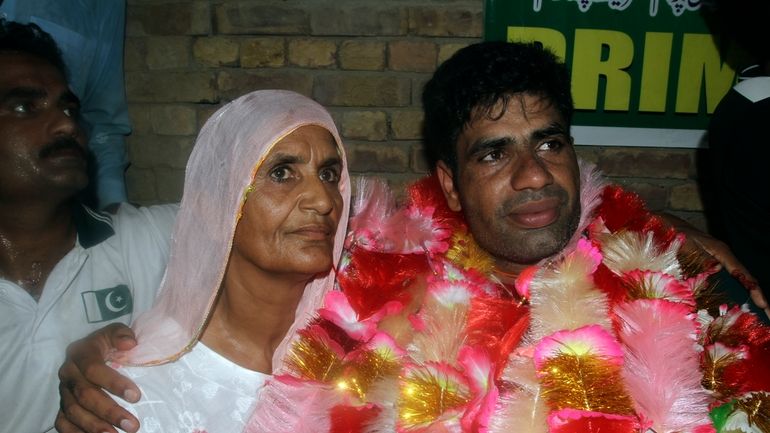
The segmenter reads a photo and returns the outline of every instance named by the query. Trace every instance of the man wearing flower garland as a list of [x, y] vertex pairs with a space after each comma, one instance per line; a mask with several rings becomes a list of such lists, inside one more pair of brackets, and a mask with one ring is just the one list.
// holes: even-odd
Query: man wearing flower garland
[[685, 249], [686, 236], [646, 209], [637, 195], [606, 184], [590, 165], [577, 160], [569, 132], [573, 107], [566, 68], [549, 52], [536, 45], [489, 42], [463, 48], [439, 68], [424, 89], [425, 141], [436, 167], [435, 175], [410, 187], [405, 205], [394, 209], [375, 187], [365, 191], [350, 226], [348, 259], [340, 265], [338, 280], [344, 296], [330, 297], [317, 322], [308, 326], [291, 355], [288, 377], [300, 382], [288, 388], [266, 385], [267, 404], [257, 405], [248, 432], [259, 433], [268, 413], [287, 420], [287, 433], [303, 415], [284, 409], [317, 381], [330, 387], [324, 401], [343, 395], [316, 424], [324, 431], [596, 432], [770, 432], [770, 377], [764, 372], [770, 359], [770, 333], [753, 313], [723, 304], [710, 287], [708, 277], [717, 271], [711, 259], [691, 247]]
[[[343, 373], [319, 380], [356, 390], [356, 403], [332, 407], [329, 432], [355, 423], [344, 408], [357, 407], [360, 425], [350, 431], [378, 428], [382, 431], [545, 432], [753, 432], [770, 431], [770, 379], [764, 372], [770, 359], [770, 334], [754, 314], [724, 304], [709, 287], [708, 278], [716, 269], [704, 254], [683, 245], [687, 238], [660, 217], [650, 213], [636, 195], [606, 184], [590, 165], [577, 160], [569, 132], [573, 107], [566, 68], [549, 52], [536, 45], [487, 42], [462, 49], [439, 68], [424, 89], [425, 141], [436, 168], [434, 176], [411, 187], [404, 207], [393, 210], [374, 192], [350, 224], [349, 259], [340, 266], [339, 282], [348, 304], [335, 299], [320, 314], [320, 326], [343, 329], [357, 343], [336, 358], [319, 344], [337, 332], [309, 327], [294, 353], [293, 378], [316, 381], [321, 377], [312, 365], [321, 358], [339, 359]], [[397, 363], [398, 378], [352, 361], [380, 354], [385, 359], [371, 364]], [[394, 342], [384, 348], [359, 335], [372, 324]], [[259, 426], [264, 407], [258, 407], [251, 426]], [[399, 227], [423, 227], [419, 235]], [[272, 394], [279, 401], [291, 392]], [[708, 245], [717, 254], [720, 244]], [[372, 405], [368, 413], [359, 404]]]
[[[462, 211], [476, 242], [494, 257], [499, 271], [516, 275], [525, 267], [560, 252], [575, 234], [581, 210], [578, 198], [580, 183], [577, 159], [570, 134], [573, 106], [567, 69], [543, 50], [519, 48], [518, 44], [486, 43], [469, 47], [441, 66], [426, 86], [423, 96], [425, 117], [424, 140], [449, 205], [454, 211]], [[725, 256], [726, 246], [717, 240], [698, 234], [699, 242], [708, 242], [703, 246], [732, 272], [746, 274], [745, 268]], [[666, 215], [667, 221], [679, 223], [679, 229], [690, 230], [683, 222]], [[757, 292], [756, 302], [764, 307], [764, 303]]]
[[[754, 316], [739, 309], [715, 308], [705, 282], [714, 268], [697, 256], [682, 255], [683, 237], [660, 219], [646, 211], [639, 198], [618, 188], [605, 186], [594, 169], [577, 161], [569, 131], [573, 108], [566, 69], [552, 54], [535, 45], [490, 42], [472, 45], [460, 51], [438, 69], [424, 91], [426, 145], [435, 162], [436, 175], [411, 187], [406, 204], [397, 209], [382, 189], [362, 187], [364, 197], [350, 226], [349, 254], [338, 269], [342, 293], [331, 294], [317, 321], [308, 325], [291, 354], [286, 375], [268, 382], [247, 430], [260, 433], [266, 417], [283, 420], [286, 432], [307, 431], [299, 426], [311, 424], [314, 432], [398, 431], [529, 432], [594, 431], [715, 431], [708, 413], [714, 405], [719, 432], [756, 424], [756, 414], [765, 414], [767, 380], [750, 376], [767, 360], [768, 334]], [[315, 418], [308, 423], [308, 407]]]
[[[701, 310], [710, 300], [706, 290], [697, 286], [710, 270], [688, 271], [674, 234], [640, 206], [638, 200], [616, 188], [606, 188], [599, 197], [589, 189], [599, 187], [576, 157], [569, 132], [573, 107], [566, 68], [537, 46], [491, 42], [465, 48], [440, 67], [424, 90], [425, 144], [436, 161], [436, 174], [450, 210], [461, 212], [476, 243], [493, 258], [494, 276], [506, 283], [517, 277], [516, 290], [531, 303], [529, 340], [539, 340], [534, 357], [518, 356], [514, 350], [501, 380], [525, 388], [530, 385], [521, 363], [534, 361], [539, 390], [545, 397], [548, 412], [540, 420], [552, 431], [580, 426], [584, 432], [610, 425], [610, 431], [636, 431], [650, 427], [655, 431], [708, 431], [709, 419], [704, 416], [717, 401], [732, 401], [712, 413], [717, 429], [729, 431], [740, 426], [745, 432], [757, 427], [757, 419], [768, 412], [767, 381], [758, 374], [756, 379], [746, 372], [752, 368], [734, 360], [752, 356], [766, 359], [768, 332], [751, 317], [733, 309], [714, 319]], [[616, 354], [603, 353], [598, 358], [616, 360], [605, 364], [603, 385], [572, 386], [570, 375], [550, 374], [548, 368], [568, 366], [571, 338], [583, 345], [601, 335], [615, 342]], [[703, 356], [691, 351], [689, 358], [651, 349], [665, 339], [650, 339], [650, 334], [684, 325], [708, 335], [699, 341]], [[645, 240], [671, 252], [679, 250], [680, 260], [672, 260], [666, 265], [632, 263], [634, 241], [619, 239], [633, 231], [650, 234]], [[510, 407], [494, 412], [487, 425], [513, 426], [508, 422], [538, 406], [523, 404], [522, 392], [504, 400]], [[573, 285], [565, 293], [554, 286], [589, 257], [594, 257], [592, 279], [599, 290], [582, 292], [579, 287], [593, 282], [576, 277], [568, 282]], [[593, 405], [571, 405], [569, 396], [577, 392], [594, 397]], [[693, 327], [674, 311], [689, 315], [700, 310], [702, 327]], [[668, 371], [669, 383], [660, 383], [662, 373], [651, 366], [656, 360]], [[690, 287], [674, 296], [672, 275]], [[757, 342], [751, 349], [738, 349], [737, 336]], [[706, 246], [709, 252], [719, 257], [724, 246], [715, 241]], [[667, 254], [648, 251], [640, 256], [655, 262]], [[704, 372], [685, 386], [688, 376], [699, 368]], [[576, 238], [587, 235], [596, 252]], [[686, 347], [690, 340], [670, 341], [671, 346]], [[612, 323], [615, 333], [604, 333], [600, 326]], [[662, 278], [668, 288], [653, 295]], [[661, 321], [655, 324], [644, 322], [654, 315]], [[603, 387], [613, 395], [601, 395], [595, 390]], [[748, 405], [755, 411], [745, 424]], [[625, 390], [612, 385], [625, 380]], [[731, 371], [721, 376], [713, 372], [720, 369]], [[588, 302], [592, 307], [581, 309], [580, 302]], [[764, 307], [757, 289], [754, 298]], [[727, 322], [741, 322], [730, 330]], [[558, 340], [559, 350], [548, 345]], [[762, 363], [752, 364], [760, 372]], [[669, 313], [668, 322], [659, 318]], [[693, 371], [681, 370], [684, 364]]]
[[[577, 230], [581, 211], [579, 199], [580, 178], [577, 159], [570, 134], [570, 124], [573, 110], [567, 70], [539, 49], [520, 49], [518, 45], [500, 43], [474, 46], [461, 51], [440, 67], [426, 86], [423, 95], [425, 114], [424, 140], [430, 155], [436, 159], [436, 173], [450, 208], [463, 214], [475, 241], [494, 258], [497, 270], [502, 275], [518, 275], [524, 268], [561, 251]], [[533, 65], [529, 68], [515, 67], [523, 64]]]

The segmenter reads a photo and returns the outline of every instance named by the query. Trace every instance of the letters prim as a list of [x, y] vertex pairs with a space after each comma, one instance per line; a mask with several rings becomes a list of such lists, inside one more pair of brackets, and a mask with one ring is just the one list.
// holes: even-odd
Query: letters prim
[[[708, 114], [712, 114], [718, 103], [734, 84], [735, 72], [728, 64], [723, 62], [711, 34], [683, 33], [676, 41], [673, 33], [647, 31], [642, 40], [635, 42], [630, 35], [616, 30], [577, 28], [571, 36], [571, 69], [573, 96], [576, 109], [584, 110], [627, 111], [662, 113], [669, 111], [673, 103], [673, 111], [678, 114], [697, 114], [701, 109], [701, 99], [705, 97], [705, 106]], [[567, 37], [559, 30], [543, 27], [507, 26], [507, 41], [532, 41], [542, 43], [563, 60], [567, 59]], [[600, 87], [604, 79], [604, 99], [600, 101]], [[678, 43], [678, 58], [674, 58], [675, 44]], [[641, 68], [631, 66], [641, 61]], [[638, 89], [638, 94], [632, 94], [632, 89]]]

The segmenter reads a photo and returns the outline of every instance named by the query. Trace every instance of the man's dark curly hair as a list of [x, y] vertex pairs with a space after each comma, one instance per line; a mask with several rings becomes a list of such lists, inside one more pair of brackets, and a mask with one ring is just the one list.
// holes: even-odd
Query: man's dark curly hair
[[66, 81], [67, 75], [67, 70], [60, 51], [57, 45], [51, 36], [34, 23], [24, 24], [0, 19], [0, 52], [14, 52], [23, 53], [38, 57], [48, 62], [62, 73]]
[[[569, 126], [574, 108], [570, 88], [570, 78], [566, 67], [549, 51], [538, 44], [528, 43], [482, 42], [461, 49], [439, 67], [424, 88], [422, 98], [424, 113], [423, 137], [428, 158], [433, 166], [441, 159], [456, 173], [457, 167], [457, 155], [456, 142], [465, 125], [481, 116], [488, 116], [494, 119], [501, 116], [513, 95], [525, 93], [545, 98], [553, 104]], [[503, 111], [493, 113], [492, 111], [500, 100], [503, 104]]]

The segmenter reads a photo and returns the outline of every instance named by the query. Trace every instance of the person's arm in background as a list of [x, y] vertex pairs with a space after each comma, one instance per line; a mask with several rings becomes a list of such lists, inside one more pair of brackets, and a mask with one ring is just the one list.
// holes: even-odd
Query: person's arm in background
[[123, 65], [123, 53], [125, 33], [125, 1], [99, 1], [93, 5], [99, 9], [96, 14], [100, 16], [97, 39], [97, 49], [86, 82], [86, 89], [81, 101], [81, 113], [90, 130], [89, 145], [97, 161], [96, 180], [96, 190], [99, 208], [104, 208], [109, 205], [127, 201], [127, 197], [124, 177], [127, 164], [125, 145], [125, 136], [131, 132], [125, 93]]
[[92, 433], [115, 432], [114, 425], [127, 432], [134, 433], [140, 428], [138, 420], [118, 404], [114, 400], [108, 393], [120, 397], [129, 402], [138, 402], [141, 393], [134, 383], [107, 365], [104, 361], [110, 353], [116, 350], [129, 350], [137, 344], [132, 330], [124, 324], [116, 323], [103, 328], [70, 345], [67, 351], [67, 357], [59, 372], [60, 383], [59, 390], [61, 401], [55, 424], [56, 430], [61, 433]]
[[696, 228], [684, 220], [669, 214], [658, 214], [664, 221], [672, 226], [678, 231], [684, 233], [686, 237], [685, 248], [700, 248], [713, 257], [721, 264], [722, 268], [740, 283], [748, 292], [752, 301], [759, 309], [763, 310], [766, 316], [763, 321], [767, 322], [770, 317], [770, 308], [757, 281], [735, 255], [726, 243]]

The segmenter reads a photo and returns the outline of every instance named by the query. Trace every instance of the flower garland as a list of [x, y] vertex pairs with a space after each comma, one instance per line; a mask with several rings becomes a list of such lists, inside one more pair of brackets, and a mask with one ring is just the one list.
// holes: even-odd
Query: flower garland
[[302, 330], [287, 359], [283, 375], [273, 377], [264, 388], [246, 432], [410, 433], [415, 432], [696, 432], [770, 432], [770, 333], [753, 315], [738, 307], [719, 306], [707, 280], [715, 267], [703, 257], [683, 252], [683, 237], [647, 211], [638, 197], [617, 187], [601, 187], [591, 170], [583, 170], [581, 202], [587, 215], [575, 239], [561, 255], [521, 273], [513, 290], [495, 280], [492, 260], [474, 243], [461, 216], [448, 209], [435, 179], [428, 178], [411, 187], [406, 206], [397, 208], [384, 185], [371, 184], [358, 187], [371, 200], [358, 200], [345, 255], [337, 273], [341, 291], [329, 293], [317, 319]]

